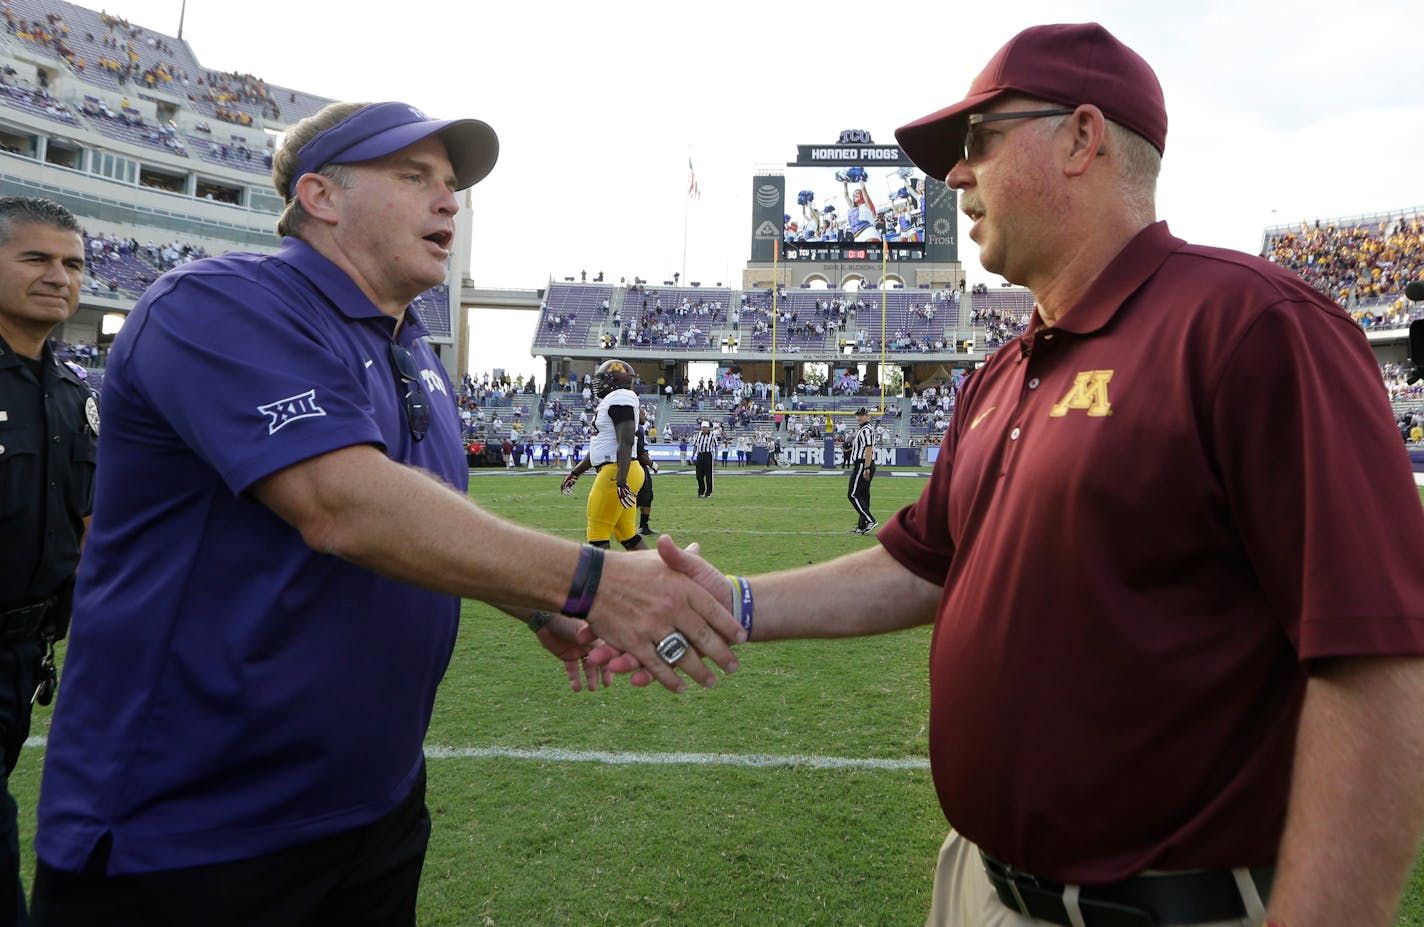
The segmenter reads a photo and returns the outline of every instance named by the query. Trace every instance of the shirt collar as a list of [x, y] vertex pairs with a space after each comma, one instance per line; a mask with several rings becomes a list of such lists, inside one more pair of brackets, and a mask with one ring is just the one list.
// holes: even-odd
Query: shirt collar
[[[79, 385], [87, 385], [69, 367], [55, 356], [52, 341], [45, 340], [42, 350], [40, 371], [53, 370], [55, 376]], [[25, 361], [11, 348], [4, 338], [0, 336], [0, 368], [9, 368], [19, 366]]]
[[[387, 318], [344, 271], [302, 239], [295, 237], [285, 237], [275, 257], [308, 279], [340, 313], [352, 319]], [[410, 332], [409, 339], [430, 334], [412, 306], [406, 306], [401, 333]]]
[[[1103, 270], [1076, 304], [1057, 321], [1052, 330], [1088, 335], [1104, 327], [1136, 291], [1154, 275], [1170, 254], [1186, 244], [1183, 240], [1172, 236], [1165, 221], [1159, 221], [1146, 227], [1133, 238]], [[1036, 333], [1045, 327], [1035, 311], [1021, 340], [1024, 345], [1031, 344]]]

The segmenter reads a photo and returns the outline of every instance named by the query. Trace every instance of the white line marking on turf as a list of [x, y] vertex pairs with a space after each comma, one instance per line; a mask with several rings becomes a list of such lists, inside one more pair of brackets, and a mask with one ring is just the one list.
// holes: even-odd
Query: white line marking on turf
[[560, 762], [596, 762], [614, 765], [695, 765], [761, 768], [784, 767], [806, 767], [824, 769], [929, 769], [928, 758], [883, 759], [798, 755], [696, 753], [649, 753], [569, 750], [558, 748], [457, 748], [431, 745], [425, 748], [426, 757], [433, 759], [486, 759], [497, 758]]
[[[852, 769], [917, 770], [930, 768], [928, 759], [919, 757], [896, 759], [853, 758], [803, 755], [692, 753], [651, 753], [569, 750], [557, 748], [460, 748], [430, 744], [424, 750], [429, 759], [513, 759], [546, 762], [596, 762], [611, 765], [692, 765], [754, 768], [805, 767], [820, 769]], [[26, 739], [24, 746], [32, 749], [46, 746], [47, 737], [37, 735]]]

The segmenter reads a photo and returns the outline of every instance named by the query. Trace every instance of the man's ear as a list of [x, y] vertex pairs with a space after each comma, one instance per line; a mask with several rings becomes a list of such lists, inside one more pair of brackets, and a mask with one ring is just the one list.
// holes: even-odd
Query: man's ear
[[1106, 136], [1106, 118], [1099, 108], [1091, 104], [1081, 104], [1064, 124], [1071, 133], [1071, 143], [1064, 169], [1067, 176], [1079, 176], [1084, 173], [1097, 157], [1103, 153]]
[[329, 177], [316, 173], [306, 173], [297, 181], [295, 195], [310, 218], [330, 225], [336, 224], [337, 216], [335, 200], [345, 190], [336, 181]]

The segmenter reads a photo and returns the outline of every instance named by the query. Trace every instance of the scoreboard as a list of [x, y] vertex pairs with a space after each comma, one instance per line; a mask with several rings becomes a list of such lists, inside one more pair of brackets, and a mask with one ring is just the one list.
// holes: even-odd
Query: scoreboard
[[848, 263], [914, 262], [933, 263], [957, 262], [957, 195], [940, 181], [926, 176], [894, 145], [877, 145], [866, 130], [845, 130], [835, 144], [798, 144], [796, 157], [781, 174], [764, 174], [753, 177], [751, 261], [760, 263], [809, 261]]

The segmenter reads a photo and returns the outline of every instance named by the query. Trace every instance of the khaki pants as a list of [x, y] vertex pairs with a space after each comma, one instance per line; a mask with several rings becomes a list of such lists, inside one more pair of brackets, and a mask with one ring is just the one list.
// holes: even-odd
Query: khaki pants
[[[1025, 917], [1004, 905], [999, 899], [985, 872], [978, 848], [952, 829], [941, 848], [935, 873], [931, 909], [925, 927], [1041, 927], [1045, 922]], [[1256, 916], [1198, 925], [1194, 927], [1251, 927], [1264, 919], [1264, 910]]]

